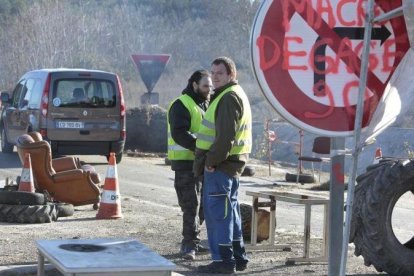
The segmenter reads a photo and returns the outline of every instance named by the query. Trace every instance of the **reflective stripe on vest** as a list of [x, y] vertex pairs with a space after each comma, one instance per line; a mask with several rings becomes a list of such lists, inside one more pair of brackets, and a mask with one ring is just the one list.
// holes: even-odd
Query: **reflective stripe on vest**
[[180, 100], [189, 112], [191, 117], [191, 122], [189, 132], [195, 135], [199, 129], [202, 119], [204, 112], [194, 101], [189, 95], [185, 94], [179, 97], [170, 103], [167, 113], [168, 137], [168, 160], [194, 160], [194, 152], [183, 147], [177, 144], [172, 137], [171, 132], [171, 127], [169, 123], [168, 115], [172, 105], [175, 101]]
[[217, 107], [219, 102], [224, 95], [232, 91], [236, 93], [238, 97], [242, 100], [243, 108], [243, 114], [241, 119], [237, 123], [236, 138], [230, 151], [230, 155], [250, 153], [252, 146], [252, 131], [251, 127], [252, 121], [251, 108], [247, 97], [240, 85], [233, 85], [222, 92], [210, 105], [206, 112], [199, 131], [197, 135], [196, 147], [205, 150], [209, 150], [216, 137], [215, 124], [215, 116]]

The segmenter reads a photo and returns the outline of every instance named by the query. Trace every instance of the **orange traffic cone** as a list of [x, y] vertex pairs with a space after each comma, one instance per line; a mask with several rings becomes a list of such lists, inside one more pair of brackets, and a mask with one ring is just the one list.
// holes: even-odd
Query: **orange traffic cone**
[[33, 175], [31, 163], [31, 158], [29, 153], [25, 153], [25, 157], [24, 164], [22, 171], [18, 188], [18, 191], [33, 192], [35, 192], [35, 189], [33, 181]]
[[380, 159], [382, 158], [382, 151], [380, 147], [379, 146], [376, 150], [375, 155], [373, 162], [373, 164], [378, 164]]
[[109, 162], [106, 174], [103, 191], [98, 212], [96, 216], [97, 219], [113, 219], [122, 218], [120, 194], [119, 190], [117, 170], [115, 159], [115, 153], [110, 153]]

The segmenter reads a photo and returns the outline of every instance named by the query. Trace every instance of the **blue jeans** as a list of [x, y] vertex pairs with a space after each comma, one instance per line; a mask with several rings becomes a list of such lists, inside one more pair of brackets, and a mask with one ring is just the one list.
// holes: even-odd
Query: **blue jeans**
[[239, 179], [236, 177], [231, 177], [224, 173], [217, 170], [213, 172], [204, 171], [204, 189], [203, 198], [205, 222], [207, 229], [208, 241], [213, 261], [220, 261], [232, 263], [236, 262], [247, 263], [247, 259], [243, 241], [240, 211], [240, 206], [238, 200]]

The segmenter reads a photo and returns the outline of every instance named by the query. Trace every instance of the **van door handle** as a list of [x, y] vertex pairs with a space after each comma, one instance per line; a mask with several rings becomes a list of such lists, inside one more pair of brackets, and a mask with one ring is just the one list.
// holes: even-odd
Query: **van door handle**
[[90, 131], [88, 130], [80, 130], [80, 134], [83, 135], [89, 135], [90, 133]]

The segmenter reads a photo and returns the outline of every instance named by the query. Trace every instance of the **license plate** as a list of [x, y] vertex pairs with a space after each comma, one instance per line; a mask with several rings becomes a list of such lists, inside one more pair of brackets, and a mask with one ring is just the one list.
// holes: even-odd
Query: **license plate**
[[79, 129], [84, 128], [84, 123], [82, 122], [76, 122], [64, 121], [61, 121], [57, 122], [57, 128], [64, 128]]

